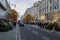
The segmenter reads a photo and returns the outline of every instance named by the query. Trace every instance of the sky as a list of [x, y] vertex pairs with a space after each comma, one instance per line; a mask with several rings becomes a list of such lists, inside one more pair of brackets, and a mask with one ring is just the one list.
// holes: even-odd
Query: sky
[[[19, 14], [21, 18], [22, 14], [23, 16], [27, 8], [29, 8], [36, 2], [40, 0], [8, 0], [9, 3], [11, 7], [12, 8], [16, 10], [17, 10], [17, 11]], [[13, 5], [14, 3], [16, 6], [16, 7]]]

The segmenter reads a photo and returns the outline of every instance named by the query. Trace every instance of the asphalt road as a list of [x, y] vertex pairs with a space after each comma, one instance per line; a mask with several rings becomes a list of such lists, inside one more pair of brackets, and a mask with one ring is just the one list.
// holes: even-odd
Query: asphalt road
[[51, 31], [40, 28], [36, 28], [32, 26], [25, 25], [24, 27], [19, 26], [20, 34], [20, 39], [23, 40], [60, 40], [60, 34], [56, 32]]

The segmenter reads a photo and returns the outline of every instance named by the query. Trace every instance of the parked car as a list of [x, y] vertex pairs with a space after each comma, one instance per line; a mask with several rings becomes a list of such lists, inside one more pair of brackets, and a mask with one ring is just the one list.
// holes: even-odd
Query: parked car
[[3, 32], [11, 30], [13, 27], [11, 23], [10, 21], [9, 23], [9, 20], [4, 18], [0, 18], [0, 32]]

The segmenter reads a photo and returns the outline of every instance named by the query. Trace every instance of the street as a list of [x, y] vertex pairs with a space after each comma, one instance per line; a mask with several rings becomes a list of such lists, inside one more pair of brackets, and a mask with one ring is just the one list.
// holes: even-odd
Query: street
[[60, 0], [32, 0], [34, 1], [30, 0], [0, 0], [0, 40], [60, 40]]
[[26, 25], [23, 27], [19, 26], [20, 34], [20, 40], [60, 40], [60, 34], [59, 34], [56, 32], [51, 31], [40, 28], [31, 27], [31, 26]]

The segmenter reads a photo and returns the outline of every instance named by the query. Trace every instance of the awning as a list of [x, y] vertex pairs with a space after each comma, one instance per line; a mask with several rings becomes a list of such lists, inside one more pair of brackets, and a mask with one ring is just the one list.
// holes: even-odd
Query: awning
[[3, 10], [7, 10], [6, 9], [2, 4], [0, 1], [0, 6]]

